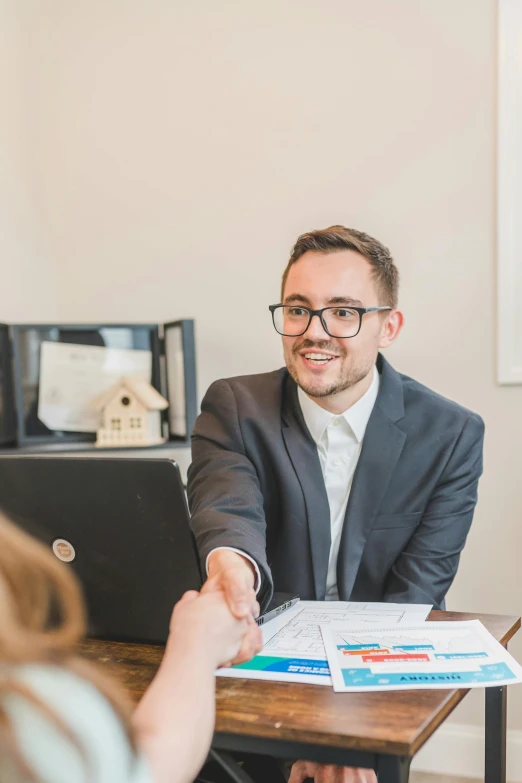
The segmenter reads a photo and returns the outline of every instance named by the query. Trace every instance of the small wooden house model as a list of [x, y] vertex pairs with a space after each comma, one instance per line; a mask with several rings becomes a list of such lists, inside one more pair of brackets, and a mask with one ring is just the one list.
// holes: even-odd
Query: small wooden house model
[[136, 377], [122, 377], [119, 382], [102, 395], [96, 402], [96, 409], [100, 411], [102, 422], [97, 434], [96, 447], [146, 446], [155, 445], [165, 441], [162, 432], [161, 411], [168, 407], [168, 403], [154, 387], [142, 378]]

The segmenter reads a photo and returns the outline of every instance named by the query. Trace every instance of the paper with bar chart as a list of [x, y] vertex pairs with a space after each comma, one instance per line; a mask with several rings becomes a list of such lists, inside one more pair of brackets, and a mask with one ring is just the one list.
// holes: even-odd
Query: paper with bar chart
[[428, 622], [418, 625], [371, 628], [339, 622], [322, 625], [321, 629], [333, 682], [334, 690], [342, 692], [462, 688], [485, 687], [522, 682], [522, 668], [478, 620], [459, 622]]
[[388, 626], [417, 624], [423, 622], [432, 608], [428, 605], [414, 605], [382, 603], [331, 601], [302, 601], [261, 627], [264, 645], [262, 651], [250, 661], [230, 668], [218, 670], [217, 674], [221, 676], [318, 684], [331, 686], [332, 683], [319, 623], [343, 622], [344, 626], [352, 624], [356, 627], [364, 626], [371, 629], [380, 624]]

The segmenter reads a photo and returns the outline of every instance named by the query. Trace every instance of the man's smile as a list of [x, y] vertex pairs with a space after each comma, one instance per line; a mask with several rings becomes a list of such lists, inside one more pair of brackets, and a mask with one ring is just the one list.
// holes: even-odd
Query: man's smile
[[307, 366], [315, 369], [319, 367], [324, 367], [330, 364], [340, 357], [334, 354], [318, 350], [313, 350], [307, 349], [299, 352], [299, 355], [303, 361], [306, 367]]

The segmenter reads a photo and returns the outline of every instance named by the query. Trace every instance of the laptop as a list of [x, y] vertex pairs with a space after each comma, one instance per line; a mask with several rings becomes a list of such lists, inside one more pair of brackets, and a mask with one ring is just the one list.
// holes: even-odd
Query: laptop
[[[185, 492], [177, 463], [169, 459], [93, 457], [20, 456], [0, 455], [0, 508], [27, 532], [41, 540], [60, 559], [72, 568], [82, 585], [87, 606], [90, 636], [114, 640], [162, 643], [166, 641], [173, 607], [187, 589], [200, 589], [202, 581], [197, 552], [189, 524], [189, 515]], [[278, 593], [259, 621], [279, 613], [296, 601], [298, 596]]]

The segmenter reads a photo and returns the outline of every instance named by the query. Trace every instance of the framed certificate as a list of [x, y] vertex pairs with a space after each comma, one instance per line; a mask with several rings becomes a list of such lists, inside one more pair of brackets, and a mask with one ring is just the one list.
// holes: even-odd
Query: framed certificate
[[169, 408], [162, 414], [164, 438], [188, 443], [197, 412], [195, 364], [194, 324], [190, 318], [165, 325], [149, 324], [19, 324], [6, 327], [6, 337], [12, 353], [12, 379], [17, 441], [19, 445], [80, 442], [95, 443], [97, 422], [93, 409], [88, 403], [101, 395], [122, 376], [138, 376], [147, 381], [169, 401]]

